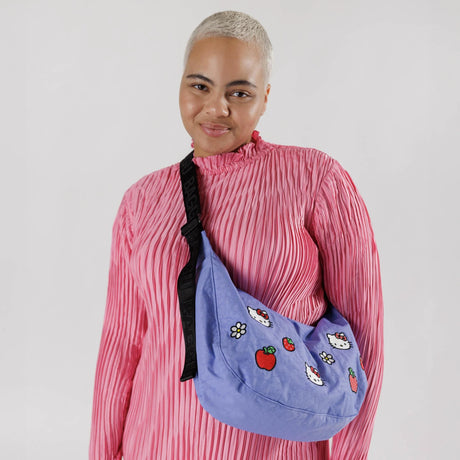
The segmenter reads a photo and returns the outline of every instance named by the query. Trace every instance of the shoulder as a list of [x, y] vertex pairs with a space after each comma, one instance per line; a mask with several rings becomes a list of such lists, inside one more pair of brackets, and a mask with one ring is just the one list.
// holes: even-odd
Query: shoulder
[[323, 177], [327, 175], [330, 171], [340, 165], [332, 156], [325, 152], [316, 148], [291, 145], [276, 144], [264, 141], [263, 146], [272, 160], [279, 165], [284, 165], [298, 168], [299, 174], [304, 174], [317, 181], [321, 181]]
[[130, 186], [123, 195], [123, 202], [129, 209], [133, 216], [147, 208], [151, 208], [160, 205], [161, 201], [170, 197], [180, 190], [179, 162], [166, 167], [149, 173], [142, 177]]

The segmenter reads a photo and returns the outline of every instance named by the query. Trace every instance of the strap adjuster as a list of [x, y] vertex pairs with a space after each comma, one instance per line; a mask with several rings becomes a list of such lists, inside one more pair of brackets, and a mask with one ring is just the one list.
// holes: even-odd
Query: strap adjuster
[[199, 237], [203, 229], [199, 216], [197, 216], [190, 221], [189, 221], [181, 227], [181, 231], [182, 235], [186, 238], [189, 243], [196, 241], [197, 237]]

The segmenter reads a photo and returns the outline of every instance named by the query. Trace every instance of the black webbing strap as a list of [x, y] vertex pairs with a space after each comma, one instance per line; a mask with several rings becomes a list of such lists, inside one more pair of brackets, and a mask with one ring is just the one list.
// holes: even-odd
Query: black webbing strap
[[203, 230], [200, 219], [201, 212], [199, 198], [197, 177], [195, 166], [192, 160], [193, 156], [193, 151], [180, 162], [180, 172], [184, 202], [187, 219], [187, 223], [181, 227], [181, 232], [188, 242], [190, 249], [190, 258], [188, 262], [182, 270], [179, 276], [177, 286], [182, 324], [185, 346], [185, 363], [180, 381], [184, 382], [189, 379], [194, 378], [197, 372], [196, 343], [195, 317], [196, 271], [196, 265], [201, 243], [201, 231]]

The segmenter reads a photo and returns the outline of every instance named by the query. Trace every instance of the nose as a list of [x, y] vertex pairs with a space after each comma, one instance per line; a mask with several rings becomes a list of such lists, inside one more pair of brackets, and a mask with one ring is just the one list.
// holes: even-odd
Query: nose
[[222, 117], [226, 117], [230, 115], [230, 110], [225, 96], [214, 93], [215, 94], [210, 94], [206, 102], [205, 109], [206, 114], [217, 118]]

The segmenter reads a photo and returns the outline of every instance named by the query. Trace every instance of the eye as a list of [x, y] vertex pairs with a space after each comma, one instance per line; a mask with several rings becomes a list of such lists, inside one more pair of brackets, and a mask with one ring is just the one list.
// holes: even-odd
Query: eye
[[204, 91], [208, 89], [207, 88], [206, 85], [205, 85], [201, 83], [195, 83], [197, 84], [192, 84], [192, 87], [200, 91]]
[[231, 93], [231, 96], [233, 96], [237, 98], [244, 98], [249, 97], [249, 94], [245, 92], [241, 91], [235, 91]]

